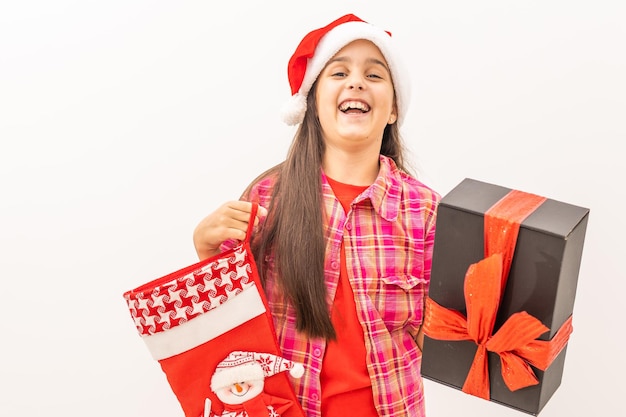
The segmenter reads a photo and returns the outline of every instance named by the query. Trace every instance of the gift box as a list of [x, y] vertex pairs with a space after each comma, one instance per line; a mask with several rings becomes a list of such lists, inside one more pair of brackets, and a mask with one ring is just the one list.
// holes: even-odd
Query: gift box
[[589, 209], [492, 184], [466, 178], [442, 198], [438, 210], [431, 279], [425, 315], [422, 375], [428, 379], [532, 415], [538, 415], [561, 383], [568, 340], [573, 330], [573, 309]]

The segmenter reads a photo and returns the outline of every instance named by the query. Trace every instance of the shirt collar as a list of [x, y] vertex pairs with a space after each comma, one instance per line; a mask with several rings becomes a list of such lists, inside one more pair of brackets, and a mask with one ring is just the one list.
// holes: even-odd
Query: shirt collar
[[380, 216], [386, 220], [393, 221], [397, 218], [401, 196], [401, 185], [400, 172], [395, 163], [392, 159], [384, 155], [380, 155], [380, 167], [378, 175], [373, 184], [363, 193], [361, 197], [370, 199], [373, 207]]
[[[366, 199], [370, 199], [373, 209], [384, 219], [390, 221], [396, 220], [398, 213], [401, 196], [402, 184], [400, 176], [400, 172], [395, 163], [392, 159], [381, 154], [379, 160], [380, 161], [379, 170], [377, 177], [371, 186], [366, 189], [355, 201], [356, 204]], [[323, 187], [330, 188], [324, 174], [323, 176]]]

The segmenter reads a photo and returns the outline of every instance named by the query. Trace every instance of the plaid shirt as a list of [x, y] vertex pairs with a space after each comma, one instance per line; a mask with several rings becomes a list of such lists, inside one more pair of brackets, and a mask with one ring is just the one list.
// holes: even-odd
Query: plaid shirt
[[[329, 296], [334, 299], [340, 272], [340, 244], [344, 241], [349, 280], [355, 297], [357, 313], [364, 330], [367, 355], [367, 365], [373, 388], [374, 401], [380, 416], [424, 416], [423, 384], [420, 373], [422, 355], [414, 339], [422, 322], [424, 303], [430, 281], [431, 263], [435, 232], [436, 210], [440, 197], [436, 192], [398, 169], [391, 159], [381, 155], [379, 174], [374, 183], [353, 201], [351, 212], [345, 213], [323, 174], [322, 189], [327, 221], [326, 228], [328, 238], [326, 246], [325, 275]], [[320, 371], [326, 345], [324, 339], [311, 339], [296, 331], [294, 309], [283, 299], [275, 283], [271, 257], [265, 260], [269, 263], [266, 292], [283, 356], [290, 360], [303, 363], [307, 371], [301, 379], [293, 379], [295, 390], [308, 417], [321, 417]], [[263, 180], [252, 188], [247, 199], [268, 208], [275, 179], [271, 177]]]

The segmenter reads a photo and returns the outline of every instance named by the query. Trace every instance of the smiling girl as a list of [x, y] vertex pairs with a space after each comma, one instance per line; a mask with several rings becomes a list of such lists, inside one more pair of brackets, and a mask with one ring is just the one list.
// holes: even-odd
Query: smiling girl
[[304, 364], [305, 376], [292, 382], [306, 415], [330, 417], [350, 415], [369, 416], [424, 416], [423, 383], [420, 375], [421, 355], [421, 329], [425, 296], [429, 286], [438, 194], [407, 172], [399, 127], [407, 113], [410, 92], [409, 81], [392, 42], [391, 34], [348, 14], [304, 36], [289, 62], [288, 73], [292, 96], [282, 115], [286, 123], [299, 126], [285, 161], [260, 175], [244, 192], [240, 200], [227, 202], [200, 222], [194, 232], [194, 244], [200, 260], [213, 256], [244, 238], [253, 202], [260, 205], [252, 244], [284, 358]]

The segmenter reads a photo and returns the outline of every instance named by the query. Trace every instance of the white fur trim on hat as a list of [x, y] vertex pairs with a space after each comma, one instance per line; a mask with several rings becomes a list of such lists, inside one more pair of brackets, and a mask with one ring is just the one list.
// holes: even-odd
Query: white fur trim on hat
[[377, 46], [386, 60], [390, 70], [395, 92], [398, 115], [397, 124], [402, 125], [410, 100], [410, 79], [399, 55], [395, 49], [390, 35], [383, 30], [369, 23], [360, 21], [349, 21], [333, 28], [320, 39], [316, 47], [313, 57], [308, 60], [305, 74], [300, 88], [283, 109], [281, 113], [284, 122], [291, 126], [302, 122], [306, 109], [306, 98], [313, 84], [330, 59], [345, 46], [353, 41], [360, 39], [369, 40]]

